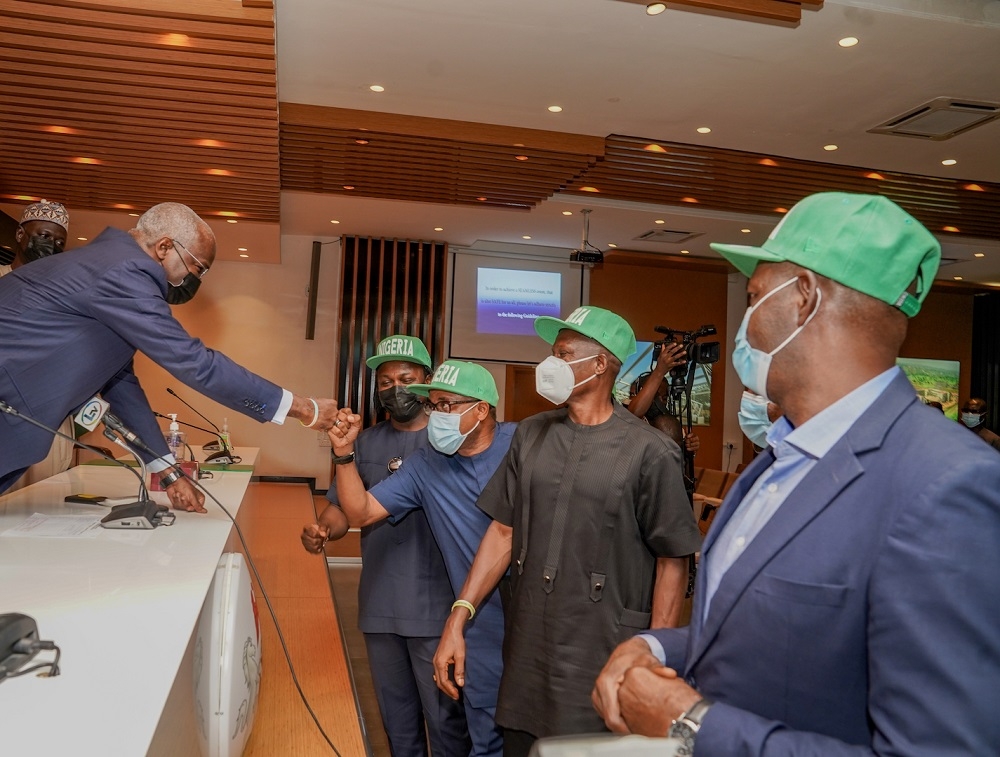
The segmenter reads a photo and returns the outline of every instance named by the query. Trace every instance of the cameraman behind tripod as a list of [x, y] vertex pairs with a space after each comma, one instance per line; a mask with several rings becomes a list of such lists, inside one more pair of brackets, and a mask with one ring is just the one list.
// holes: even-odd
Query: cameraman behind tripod
[[[696, 434], [690, 431], [684, 436], [682, 419], [675, 417], [668, 412], [670, 385], [667, 377], [672, 369], [687, 364], [687, 349], [682, 343], [664, 341], [649, 373], [639, 377], [633, 384], [628, 410], [633, 414], [644, 419], [672, 438], [684, 451], [686, 457], [693, 458], [700, 447], [700, 441]], [[665, 416], [673, 421], [658, 421]]]

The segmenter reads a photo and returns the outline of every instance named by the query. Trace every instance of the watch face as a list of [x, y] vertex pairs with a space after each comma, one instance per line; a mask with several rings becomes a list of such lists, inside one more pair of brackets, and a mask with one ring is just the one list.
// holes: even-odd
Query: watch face
[[390, 459], [387, 465], [387, 468], [390, 474], [395, 472], [401, 466], [403, 461], [402, 458], [397, 456]]
[[686, 723], [682, 721], [675, 721], [671, 726], [668, 732], [668, 736], [680, 742], [674, 753], [675, 757], [690, 757], [693, 753], [694, 743], [696, 732]]

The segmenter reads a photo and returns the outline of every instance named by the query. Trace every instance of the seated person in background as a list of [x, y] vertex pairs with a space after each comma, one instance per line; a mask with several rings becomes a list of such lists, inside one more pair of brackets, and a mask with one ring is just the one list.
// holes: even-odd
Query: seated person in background
[[[458, 596], [491, 518], [476, 507], [477, 499], [507, 454], [517, 424], [497, 422], [495, 408], [499, 398], [493, 376], [483, 367], [472, 363], [450, 360], [439, 366], [429, 384], [409, 384], [409, 391], [429, 398], [423, 409], [430, 415], [427, 428], [430, 448], [417, 449], [395, 473], [367, 491], [356, 463], [351, 460], [362, 419], [345, 407], [329, 433], [335, 455], [346, 461], [338, 466], [335, 483], [339, 505], [353, 527], [364, 527], [388, 518], [393, 524], [417, 510], [423, 510], [444, 559], [454, 596]], [[501, 673], [504, 624], [499, 591], [491, 591], [469, 623], [469, 652], [463, 676], [456, 673], [472, 743], [471, 755], [500, 757], [504, 740], [494, 719]]]
[[935, 401], [927, 401], [925, 404], [938, 410], [944, 414], [944, 409], [942, 403]]
[[1000, 450], [1000, 437], [985, 426], [985, 422], [988, 410], [986, 401], [980, 398], [971, 398], [963, 404], [961, 411], [961, 420], [967, 427], [995, 449]]
[[[454, 596], [443, 559], [423, 510], [415, 510], [394, 523], [383, 521], [364, 527], [361, 532], [362, 570], [358, 590], [358, 625], [363, 634], [380, 714], [393, 757], [427, 757], [429, 744], [434, 757], [467, 757], [470, 746], [466, 719], [462, 707], [440, 691], [434, 682], [433, 657]], [[352, 456], [333, 458], [334, 465], [354, 463], [367, 490], [389, 477], [418, 450], [428, 446], [427, 416], [423, 411], [422, 398], [409, 391], [409, 386], [430, 380], [431, 358], [420, 338], [396, 334], [382, 340], [365, 364], [374, 371], [379, 403], [390, 417], [359, 433]], [[307, 551], [322, 554], [327, 540], [340, 538], [348, 531], [348, 519], [338, 505], [336, 481], [326, 494], [330, 504], [315, 523], [304, 526], [301, 539]]]

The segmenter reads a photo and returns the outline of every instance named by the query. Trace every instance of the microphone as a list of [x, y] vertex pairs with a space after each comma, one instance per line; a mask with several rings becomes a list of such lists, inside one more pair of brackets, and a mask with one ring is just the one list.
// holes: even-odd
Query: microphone
[[73, 416], [73, 421], [80, 434], [87, 432], [93, 431], [110, 408], [110, 404], [104, 400], [95, 396], [84, 403]]
[[[14, 408], [5, 401], [0, 400], [0, 412], [12, 415], [48, 432], [54, 436], [66, 439], [75, 445], [94, 453], [124, 468], [138, 478], [140, 484], [139, 501], [113, 507], [110, 513], [102, 519], [101, 523], [104, 528], [138, 528], [151, 529], [158, 525], [172, 525], [176, 516], [166, 507], [148, 499], [144, 477], [131, 466], [107, 454], [99, 448], [86, 444], [47, 426]], [[102, 418], [106, 419], [110, 416], [117, 425], [138, 441], [139, 445], [144, 446], [135, 434], [124, 427], [118, 419], [107, 413], [108, 403], [95, 397], [88, 401], [74, 417], [89, 408], [89, 412], [85, 413], [88, 425], [97, 412], [98, 418], [92, 423], [95, 427]], [[135, 452], [106, 432], [107, 436], [123, 446], [134, 456]], [[152, 454], [157, 454], [146, 448]]]
[[170, 416], [153, 411], [154, 416], [160, 418], [172, 421], [185, 426], [211, 434], [218, 436], [223, 449], [207, 456], [204, 462], [226, 465], [240, 462], [243, 459], [232, 454], [232, 450], [227, 446], [223, 437], [208, 429], [174, 419]]
[[[219, 427], [195, 408], [182, 398], [173, 389], [168, 387], [166, 389], [167, 393], [181, 401], [186, 406], [207, 422], [211, 427], [215, 429], [215, 435], [219, 438], [222, 449], [218, 452], [213, 453], [207, 456], [205, 462], [226, 465], [240, 462], [241, 458], [236, 457], [223, 436]], [[180, 424], [203, 431], [207, 433], [214, 433], [207, 429], [201, 428], [188, 423], [177, 421]], [[157, 413], [153, 413], [158, 417], [167, 417]]]

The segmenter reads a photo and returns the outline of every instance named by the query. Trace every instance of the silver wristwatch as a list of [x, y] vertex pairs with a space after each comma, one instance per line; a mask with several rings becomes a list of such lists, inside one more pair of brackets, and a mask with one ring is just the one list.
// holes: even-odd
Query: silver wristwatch
[[685, 712], [672, 722], [667, 735], [678, 740], [682, 743], [675, 753], [679, 757], [688, 757], [693, 754], [695, 738], [700, 728], [705, 715], [713, 703], [707, 698], [702, 698], [693, 705]]

